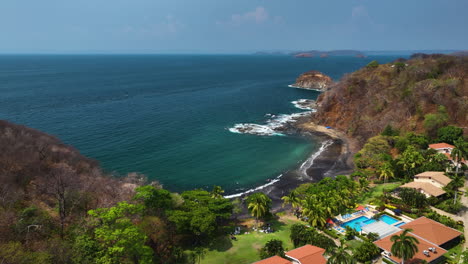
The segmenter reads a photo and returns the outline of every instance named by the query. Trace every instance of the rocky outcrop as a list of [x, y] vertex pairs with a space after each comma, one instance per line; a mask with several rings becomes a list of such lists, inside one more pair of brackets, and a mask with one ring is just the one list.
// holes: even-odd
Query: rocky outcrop
[[295, 83], [291, 85], [291, 87], [298, 88], [316, 90], [320, 91], [324, 91], [328, 89], [331, 84], [333, 84], [333, 80], [328, 76], [318, 71], [310, 71], [302, 74], [297, 78]]

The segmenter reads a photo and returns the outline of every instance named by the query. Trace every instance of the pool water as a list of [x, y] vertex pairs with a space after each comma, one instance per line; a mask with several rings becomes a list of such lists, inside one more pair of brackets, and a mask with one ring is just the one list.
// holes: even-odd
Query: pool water
[[396, 219], [387, 215], [382, 215], [379, 220], [383, 221], [384, 222], [389, 225], [393, 225], [393, 224], [398, 222], [400, 221]]
[[404, 223], [400, 223], [394, 226], [399, 227], [407, 223], [402, 222]]
[[359, 232], [361, 231], [361, 227], [375, 222], [377, 221], [373, 219], [369, 219], [369, 218], [365, 216], [361, 216], [357, 218], [342, 224], [341, 227], [346, 228], [344, 227], [348, 226], [352, 228]]

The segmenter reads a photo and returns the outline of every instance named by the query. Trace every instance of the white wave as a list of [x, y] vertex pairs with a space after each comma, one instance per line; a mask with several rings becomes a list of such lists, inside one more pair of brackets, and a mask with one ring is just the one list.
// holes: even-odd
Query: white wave
[[266, 184], [260, 186], [255, 188], [250, 189], [244, 192], [230, 195], [225, 196], [223, 197], [229, 199], [239, 197], [243, 195], [264, 189], [264, 188], [274, 184], [275, 183], [280, 181], [280, 179], [283, 175], [284, 174], [280, 174], [278, 177], [272, 180]]
[[305, 116], [315, 111], [316, 110], [310, 110], [312, 111], [307, 111], [299, 113], [289, 114], [281, 114], [277, 116], [269, 114], [271, 118], [267, 120], [265, 124], [262, 125], [253, 123], [244, 123], [236, 124], [232, 127], [227, 130], [233, 133], [239, 133], [259, 135], [266, 136], [281, 136], [285, 135], [279, 131], [287, 124], [296, 122], [298, 118]]
[[310, 157], [300, 166], [299, 171], [300, 172], [302, 176], [308, 176], [306, 170], [312, 166], [316, 158], [321, 154], [322, 154], [325, 149], [333, 143], [333, 141], [332, 140], [328, 140], [324, 142], [323, 142], [321, 146], [317, 152], [316, 152]]
[[277, 132], [270, 127], [266, 125], [261, 125], [250, 123], [244, 123], [240, 124], [233, 125], [235, 126], [229, 129], [230, 132], [235, 133], [253, 134], [255, 135], [273, 136], [277, 135], [280, 136], [284, 135], [278, 132]]
[[303, 110], [310, 110], [314, 112], [317, 110], [311, 107], [312, 103], [314, 103], [314, 100], [306, 99], [298, 99], [300, 100], [290, 102], [297, 108]]

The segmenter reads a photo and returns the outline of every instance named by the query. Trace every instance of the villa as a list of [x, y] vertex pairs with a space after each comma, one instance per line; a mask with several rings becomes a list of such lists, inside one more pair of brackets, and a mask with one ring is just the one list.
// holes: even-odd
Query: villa
[[438, 143], [434, 144], [429, 144], [429, 149], [433, 149], [437, 151], [439, 153], [446, 154], [444, 153], [451, 154], [451, 152], [455, 147], [455, 146], [445, 143]]
[[285, 253], [287, 259], [278, 256], [274, 256], [254, 263], [255, 264], [325, 264], [326, 260], [323, 254], [325, 253], [325, 249], [321, 248], [311, 245], [306, 245], [301, 247], [291, 250]]
[[[440, 223], [425, 217], [421, 217], [399, 227], [403, 229], [413, 229], [408, 235], [415, 237], [419, 242], [418, 247], [418, 251], [412, 260], [404, 260], [410, 263], [424, 260], [428, 263], [438, 263], [444, 260], [443, 256], [449, 248], [459, 243], [460, 237], [462, 233], [454, 229], [448, 227]], [[402, 232], [402, 230], [373, 242], [383, 251], [382, 255], [387, 259], [395, 263], [401, 263], [401, 259], [396, 257], [391, 254], [391, 248], [393, 244], [390, 240], [393, 235], [398, 235]]]
[[[456, 163], [451, 156], [452, 151], [455, 147], [455, 146], [445, 143], [438, 143], [434, 144], [430, 144], [429, 146], [429, 149], [433, 149], [440, 153], [444, 154], [452, 164], [454, 166], [461, 166], [461, 164], [456, 164]], [[468, 165], [468, 161], [467, 161], [463, 159], [460, 162], [465, 164]]]
[[439, 197], [447, 193], [442, 189], [446, 186], [451, 182], [450, 178], [444, 175], [444, 172], [432, 171], [427, 171], [414, 176], [414, 181], [405, 184], [399, 187], [406, 188], [410, 188], [415, 189], [424, 194], [428, 197], [432, 196], [435, 197]]

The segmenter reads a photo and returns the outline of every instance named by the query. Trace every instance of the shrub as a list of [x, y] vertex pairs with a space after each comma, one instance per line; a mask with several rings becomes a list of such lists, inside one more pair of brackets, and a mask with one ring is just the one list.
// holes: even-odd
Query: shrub
[[373, 69], [378, 67], [379, 65], [378, 61], [374, 60], [372, 61], [369, 63], [368, 63], [366, 67], [370, 69]]
[[379, 255], [380, 251], [379, 249], [374, 243], [366, 241], [356, 248], [353, 255], [355, 259], [361, 262], [371, 261], [374, 258], [378, 255]]
[[260, 258], [264, 259], [267, 258], [277, 255], [278, 256], [284, 257], [285, 255], [282, 241], [278, 239], [272, 239], [267, 242], [264, 247], [262, 247], [259, 251]]
[[437, 130], [446, 124], [449, 118], [445, 107], [443, 106], [439, 106], [437, 112], [438, 113], [426, 114], [425, 116], [424, 125], [426, 132], [429, 136], [434, 137], [436, 136]]

